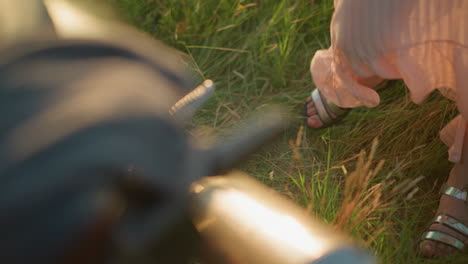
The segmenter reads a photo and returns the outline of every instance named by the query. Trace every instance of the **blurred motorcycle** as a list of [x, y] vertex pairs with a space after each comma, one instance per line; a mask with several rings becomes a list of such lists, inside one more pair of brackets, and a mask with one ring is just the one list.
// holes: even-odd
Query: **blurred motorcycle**
[[175, 51], [122, 23], [93, 15], [71, 2], [63, 0], [0, 0], [0, 7], [0, 55], [0, 181], [0, 263], [213, 263], [370, 264], [376, 261], [367, 250], [356, 247], [349, 239], [309, 215], [291, 201], [242, 172], [232, 170], [240, 161], [283, 131], [289, 123], [282, 110], [271, 108], [246, 121], [229, 135], [208, 146], [197, 144], [201, 139], [191, 137], [184, 128], [187, 121], [214, 91], [214, 83], [208, 79], [194, 89]]

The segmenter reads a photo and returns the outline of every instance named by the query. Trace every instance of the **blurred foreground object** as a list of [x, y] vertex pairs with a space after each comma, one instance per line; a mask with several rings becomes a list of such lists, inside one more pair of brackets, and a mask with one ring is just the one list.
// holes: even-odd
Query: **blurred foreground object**
[[192, 208], [193, 220], [197, 229], [208, 242], [215, 247], [221, 259], [212, 263], [263, 263], [278, 264], [282, 263], [297, 264], [311, 264], [315, 263], [328, 264], [346, 263], [351, 264], [370, 264], [375, 263], [374, 258], [364, 251], [353, 246], [349, 240], [338, 234], [331, 228], [314, 219], [303, 209], [295, 205], [284, 197], [241, 172], [232, 172], [224, 176], [206, 178], [192, 185]]
[[283, 131], [288, 122], [279, 109], [269, 109], [244, 123], [232, 133], [211, 146], [202, 146], [184, 130], [185, 122], [213, 91], [215, 85], [209, 80], [188, 94], [193, 84], [188, 80], [176, 52], [136, 30], [117, 22], [99, 19], [65, 1], [57, 0], [40, 1], [30, 0], [0, 0], [0, 19], [9, 22], [1, 25], [0, 72], [0, 249], [0, 263], [188, 263], [199, 256], [204, 244], [210, 245], [205, 257], [225, 256], [230, 261], [213, 263], [328, 263], [372, 263], [370, 257], [312, 219], [292, 203], [251, 179], [238, 173], [215, 177], [202, 177], [227, 173], [248, 155]]

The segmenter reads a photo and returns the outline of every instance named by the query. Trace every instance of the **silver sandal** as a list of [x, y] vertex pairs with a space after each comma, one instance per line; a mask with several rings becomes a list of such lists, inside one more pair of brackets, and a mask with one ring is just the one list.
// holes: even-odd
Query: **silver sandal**
[[[318, 89], [314, 89], [311, 94], [311, 98], [316, 110], [317, 110], [317, 114], [320, 119], [324, 125], [323, 127], [327, 127], [332, 125], [341, 120], [349, 113], [350, 109], [342, 108], [334, 104], [324, 97], [322, 95]], [[306, 123], [309, 117], [307, 114], [307, 102], [304, 106], [305, 110], [305, 117]]]
[[[316, 87], [311, 93], [311, 98], [314, 105], [317, 111], [318, 116], [324, 125], [322, 128], [328, 127], [342, 120], [349, 112], [352, 108], [342, 108], [336, 105], [324, 97]], [[383, 90], [388, 86], [389, 80], [384, 80], [375, 87], [375, 91], [379, 91]], [[304, 105], [304, 113], [306, 124], [309, 117], [307, 113], [307, 102]]]
[[[424, 233], [421, 238], [421, 241], [426, 240], [431, 240], [445, 244], [461, 251], [466, 250], [466, 246], [464, 242], [453, 236], [445, 233], [441, 231], [434, 231], [430, 230], [430, 231]], [[437, 214], [432, 223], [440, 224], [450, 228], [455, 231], [467, 237], [468, 237], [468, 227], [455, 218], [449, 215], [445, 214]], [[467, 206], [468, 191], [465, 189], [462, 190], [454, 187], [448, 186], [444, 184], [441, 189], [441, 195], [448, 195], [460, 200], [464, 201]]]

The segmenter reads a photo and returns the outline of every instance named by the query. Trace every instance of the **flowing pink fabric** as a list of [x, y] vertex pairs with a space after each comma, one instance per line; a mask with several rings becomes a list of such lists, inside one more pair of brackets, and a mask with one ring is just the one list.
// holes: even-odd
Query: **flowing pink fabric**
[[384, 79], [403, 79], [409, 89], [412, 100], [419, 105], [436, 88], [445, 96], [456, 101], [460, 114], [441, 131], [441, 138], [449, 147], [449, 158], [453, 163], [460, 160], [463, 138], [468, 118], [468, 41], [468, 0], [335, 0], [335, 11], [331, 25], [331, 47], [327, 50], [317, 51], [311, 63], [311, 72], [316, 85], [326, 98], [341, 107], [352, 107], [361, 106], [374, 107], [380, 103], [379, 95], [371, 88], [361, 84], [359, 80], [370, 77], [378, 77]]

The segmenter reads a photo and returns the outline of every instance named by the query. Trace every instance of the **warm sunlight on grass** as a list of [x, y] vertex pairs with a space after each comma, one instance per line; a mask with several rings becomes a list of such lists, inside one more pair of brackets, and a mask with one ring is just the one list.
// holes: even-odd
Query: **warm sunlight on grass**
[[[437, 191], [449, 172], [450, 165], [447, 161], [447, 150], [438, 137], [438, 132], [455, 114], [455, 105], [435, 93], [421, 107], [411, 103], [402, 82], [391, 82], [381, 93], [382, 104], [373, 109], [357, 108], [340, 125], [316, 131], [304, 128], [302, 119], [303, 103], [314, 86], [309, 73], [309, 63], [316, 50], [329, 47], [329, 27], [333, 0], [265, 0], [261, 1], [169, 0], [109, 0], [121, 7], [121, 13], [137, 26], [185, 54], [195, 80], [213, 79], [219, 89], [198, 113], [193, 123], [198, 127], [196, 133], [206, 134], [217, 133], [230, 127], [251, 113], [270, 104], [283, 104], [297, 113], [297, 119], [284, 136], [252, 157], [241, 169], [291, 198], [330, 224], [347, 231], [359, 242], [369, 246], [376, 252], [383, 263], [468, 263], [463, 257], [440, 260], [424, 261], [416, 255], [415, 246], [420, 236], [431, 220], [438, 201]], [[380, 144], [372, 144], [377, 137]]]

